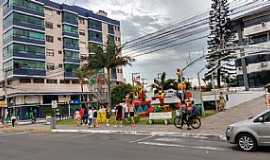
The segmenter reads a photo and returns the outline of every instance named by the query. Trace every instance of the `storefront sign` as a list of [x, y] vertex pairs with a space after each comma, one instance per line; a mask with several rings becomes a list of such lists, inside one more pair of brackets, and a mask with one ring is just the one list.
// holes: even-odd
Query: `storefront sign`
[[0, 108], [8, 107], [7, 106], [5, 102], [5, 100], [1, 100], [0, 103]]

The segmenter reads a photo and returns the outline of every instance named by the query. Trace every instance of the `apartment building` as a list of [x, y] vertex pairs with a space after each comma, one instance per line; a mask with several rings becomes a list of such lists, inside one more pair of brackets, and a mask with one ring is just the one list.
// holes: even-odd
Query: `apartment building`
[[247, 46], [250, 48], [246, 48], [242, 51], [245, 55], [241, 57], [239, 56], [236, 61], [237, 75], [237, 81], [239, 86], [244, 86], [244, 82], [242, 66], [242, 60], [241, 62], [242, 57], [247, 67], [247, 72], [249, 87], [253, 88], [262, 87], [269, 83], [270, 83], [270, 8], [267, 7], [259, 10], [255, 10], [246, 14], [241, 15], [241, 16], [234, 19], [235, 27], [237, 31], [237, 40], [240, 45]]
[[[44, 118], [46, 111], [50, 105], [52, 100], [57, 100], [61, 105], [59, 106], [67, 109], [68, 104], [72, 111], [81, 104], [81, 87], [78, 79], [75, 74], [76, 69], [85, 62], [84, 60], [91, 52], [91, 46], [98, 45], [105, 46], [109, 38], [114, 41], [117, 46], [121, 44], [120, 22], [107, 17], [107, 13], [103, 11], [96, 13], [86, 9], [76, 6], [71, 6], [64, 4], [60, 4], [47, 0], [4, 0], [1, 5], [0, 10], [0, 32], [1, 38], [0, 43], [0, 47], [2, 51], [0, 55], [0, 81], [2, 87], [0, 91], [1, 101], [1, 115], [8, 110], [10, 114], [15, 112], [19, 119], [28, 119], [30, 114], [34, 115], [38, 118]], [[95, 87], [89, 87], [86, 83], [83, 87], [84, 93], [88, 101], [93, 100], [92, 93], [95, 92]], [[115, 68], [112, 72], [112, 80], [117, 81], [123, 81], [122, 68]], [[103, 92], [106, 92], [106, 88], [103, 88]], [[102, 72], [99, 76], [102, 76]]]

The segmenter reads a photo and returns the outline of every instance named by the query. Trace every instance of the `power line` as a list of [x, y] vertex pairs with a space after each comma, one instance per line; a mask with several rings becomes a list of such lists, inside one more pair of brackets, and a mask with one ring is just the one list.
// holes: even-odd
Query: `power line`
[[[133, 46], [129, 44], [128, 46], [126, 42], [126, 44], [124, 47], [124, 49], [127, 49], [129, 45], [129, 48], [133, 47], [133, 50], [137, 50], [135, 49], [139, 48], [139, 50], [143, 49], [143, 45], [146, 48], [151, 48], [151, 46], [152, 46], [156, 47], [158, 43], [159, 44], [162, 43], [162, 38], [167, 38], [164, 40], [168, 40], [168, 36], [169, 38], [170, 34], [177, 33], [179, 28], [183, 27], [183, 26], [180, 26], [180, 27], [174, 29], [168, 30], [165, 32], [159, 32], [167, 29], [163, 29], [145, 36], [141, 37], [138, 38], [133, 41], [129, 41], [128, 43], [134, 43]], [[249, 8], [251, 8], [255, 6], [259, 6], [259, 4], [258, 4], [251, 6], [249, 5], [255, 4], [253, 3], [260, 1], [258, 0], [257, 1], [251, 2], [247, 4], [243, 5], [242, 6], [242, 7], [249, 6]], [[234, 8], [232, 9], [234, 10], [238, 10], [236, 9], [242, 8], [238, 6]], [[263, 2], [263, 4], [269, 5], [269, 2]], [[203, 13], [196, 17], [199, 17], [205, 14], [206, 13]], [[204, 18], [205, 21], [208, 21], [208, 18]], [[190, 18], [186, 21], [188, 21], [192, 20], [192, 18]], [[178, 35], [173, 37], [182, 37]], [[184, 27], [189, 25], [187, 23]], [[198, 22], [194, 21], [193, 24]], [[153, 36], [151, 38], [151, 35], [155, 35]], [[152, 40], [152, 43], [151, 41], [153, 38], [154, 42]], [[156, 42], [157, 42], [157, 44], [153, 43]], [[191, 22], [191, 24], [189, 23], [191, 26], [192, 24]], [[151, 43], [149, 45], [149, 43], [150, 41]], [[140, 43], [142, 44], [140, 47]], [[146, 42], [148, 42], [148, 45], [147, 44]], [[243, 11], [243, 10], [244, 9], [240, 10]], [[208, 24], [205, 22], [204, 22], [204, 23]], [[235, 14], [230, 14], [233, 15]], [[180, 21], [179, 23], [181, 23]], [[166, 44], [168, 44], [167, 42]], [[261, 4], [260, 5], [261, 7]], [[183, 24], [183, 21], [182, 22]], [[141, 39], [143, 40], [140, 40]]]

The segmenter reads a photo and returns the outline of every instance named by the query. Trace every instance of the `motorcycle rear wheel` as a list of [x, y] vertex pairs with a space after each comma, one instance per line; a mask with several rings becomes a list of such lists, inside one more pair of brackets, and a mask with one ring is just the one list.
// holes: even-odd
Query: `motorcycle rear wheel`
[[190, 124], [193, 129], [199, 129], [201, 126], [201, 121], [199, 117], [193, 117], [191, 120], [191, 124]]

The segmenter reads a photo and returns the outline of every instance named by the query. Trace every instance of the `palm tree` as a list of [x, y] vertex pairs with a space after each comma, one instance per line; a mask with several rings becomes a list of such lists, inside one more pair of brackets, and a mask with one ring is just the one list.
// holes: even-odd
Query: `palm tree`
[[111, 73], [112, 69], [122, 66], [131, 65], [131, 62], [135, 60], [129, 56], [122, 56], [120, 55], [122, 48], [117, 47], [114, 42], [110, 41], [108, 41], [106, 46], [104, 50], [102, 47], [102, 46], [95, 45], [97, 46], [92, 46], [91, 51], [95, 54], [90, 54], [88, 59], [88, 63], [87, 68], [90, 70], [98, 70], [103, 69], [105, 68], [107, 72], [107, 75], [105, 79], [106, 85], [107, 83], [109, 97], [108, 102], [109, 106], [111, 106]]
[[88, 79], [96, 73], [96, 71], [94, 70], [89, 70], [86, 66], [82, 66], [78, 68], [75, 73], [76, 76], [79, 80], [81, 88], [81, 98], [84, 103], [85, 101], [84, 92], [83, 85], [86, 80], [87, 79]]

